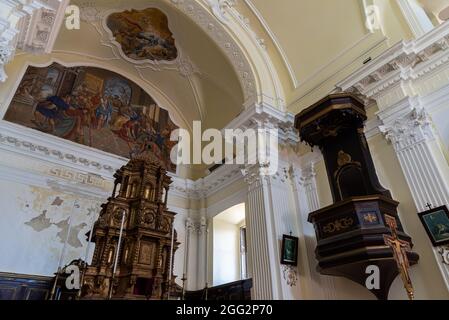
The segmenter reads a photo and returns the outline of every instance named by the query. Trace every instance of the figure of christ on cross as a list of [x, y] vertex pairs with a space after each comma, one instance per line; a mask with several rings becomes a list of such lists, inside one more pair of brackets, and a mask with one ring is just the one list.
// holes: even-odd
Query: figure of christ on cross
[[385, 215], [385, 221], [391, 232], [391, 235], [384, 235], [384, 240], [385, 244], [391, 248], [393, 252], [393, 256], [397, 264], [398, 269], [410, 300], [414, 300], [414, 289], [410, 278], [409, 271], [410, 266], [409, 261], [407, 256], [407, 252], [411, 251], [410, 244], [406, 241], [399, 239], [397, 232], [397, 222], [395, 218], [389, 215]]

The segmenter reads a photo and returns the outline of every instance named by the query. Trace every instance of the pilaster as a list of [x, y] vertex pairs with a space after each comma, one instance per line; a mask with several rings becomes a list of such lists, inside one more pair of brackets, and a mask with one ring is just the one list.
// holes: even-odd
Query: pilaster
[[281, 255], [281, 241], [284, 234], [298, 236], [300, 232], [294, 206], [291, 179], [289, 174], [290, 166], [282, 151], [288, 149], [292, 145], [296, 145], [299, 139], [296, 133], [292, 128], [293, 116], [264, 105], [256, 105], [249, 109], [231, 123], [230, 127], [234, 128], [253, 129], [267, 137], [258, 141], [258, 161], [253, 164], [247, 164], [242, 167], [242, 172], [248, 187], [248, 192], [246, 206], [246, 217], [248, 241], [248, 253], [251, 264], [249, 268], [253, 283], [253, 299], [267, 300], [274, 299], [297, 299], [301, 297], [301, 287], [298, 280], [298, 266], [288, 267], [280, 265]]

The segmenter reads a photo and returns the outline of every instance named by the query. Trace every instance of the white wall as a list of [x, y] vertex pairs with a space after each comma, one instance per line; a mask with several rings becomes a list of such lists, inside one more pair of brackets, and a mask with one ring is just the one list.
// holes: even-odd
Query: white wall
[[[99, 202], [58, 192], [47, 188], [32, 186], [0, 180], [0, 202], [2, 206], [2, 212], [0, 216], [0, 272], [49, 276], [56, 272], [64, 243], [67, 235], [69, 225], [68, 220], [71, 215], [73, 206], [75, 200], [79, 200], [80, 208], [73, 210], [72, 225], [63, 265], [70, 263], [73, 259], [85, 258], [87, 243], [85, 234], [90, 230], [92, 223], [92, 217], [97, 215], [97, 210]], [[92, 245], [89, 256], [89, 261], [95, 249]]]
[[[37, 134], [32, 133], [28, 135], [28, 129], [13, 126], [0, 121], [0, 202], [1, 206], [0, 219], [0, 272], [35, 275], [50, 276], [56, 272], [68, 229], [68, 219], [71, 215], [75, 199], [80, 206], [73, 211], [72, 226], [66, 251], [62, 264], [70, 263], [74, 259], [85, 258], [87, 246], [86, 234], [98, 216], [98, 208], [111, 195], [113, 187], [113, 170], [98, 169], [67, 158], [60, 158], [47, 150], [59, 150], [64, 155], [74, 154], [87, 159], [96, 158], [98, 162], [118, 169], [124, 162], [82, 146], [78, 146], [50, 137], [44, 142], [39, 140]], [[184, 262], [184, 248], [186, 209], [182, 209], [170, 190], [168, 207], [176, 214], [175, 225], [180, 245], [174, 259], [174, 273], [177, 277], [177, 283], [181, 286]], [[93, 243], [89, 249], [88, 261], [90, 261], [94, 251]], [[36, 147], [46, 142], [46, 147]], [[32, 144], [33, 148], [25, 147]]]
[[219, 219], [214, 219], [213, 224], [214, 234], [213, 245], [214, 243], [213, 256], [213, 285], [215, 286], [240, 280], [240, 261], [239, 242], [240, 234], [239, 226]]

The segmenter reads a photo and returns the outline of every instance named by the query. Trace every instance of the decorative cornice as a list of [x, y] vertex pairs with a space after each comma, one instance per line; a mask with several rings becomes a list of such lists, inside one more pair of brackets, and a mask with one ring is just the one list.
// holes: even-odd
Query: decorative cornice
[[56, 137], [43, 134], [36, 134], [35, 130], [26, 128], [0, 119], [0, 149], [8, 150], [14, 152], [23, 154], [46, 161], [70, 167], [79, 170], [107, 176], [112, 176], [122, 165], [126, 164], [127, 159], [112, 155]]
[[[96, 187], [100, 187], [102, 179], [112, 180], [115, 172], [127, 163], [128, 159], [120, 157], [65, 140], [14, 124], [0, 120], [0, 150], [15, 153], [31, 159], [38, 159], [61, 168], [49, 174], [50, 175], [65, 178], [73, 177], [75, 181], [86, 183]], [[173, 181], [170, 191], [173, 196], [198, 200], [207, 198], [222, 189], [243, 178], [239, 165], [224, 165], [206, 177], [195, 181], [181, 178], [173, 173], [168, 173]]]
[[177, 196], [197, 200], [205, 199], [232, 184], [242, 179], [241, 170], [238, 165], [227, 165], [225, 164], [204, 178], [194, 181], [188, 179], [184, 179], [171, 175], [173, 182], [170, 191]]
[[229, 123], [223, 130], [230, 129], [279, 129], [278, 133], [280, 141], [280, 143], [296, 145], [299, 141], [299, 136], [294, 126], [294, 118], [293, 114], [286, 112], [265, 104], [253, 104], [252, 106], [248, 107], [236, 118]]
[[424, 35], [418, 39], [407, 42], [403, 41], [392, 47], [344, 80], [337, 84], [337, 89], [343, 91], [355, 91], [370, 98], [376, 98], [378, 95], [390, 90], [394, 87], [401, 83], [409, 81], [414, 81], [431, 73], [439, 66], [449, 63], [449, 21], [448, 21]]

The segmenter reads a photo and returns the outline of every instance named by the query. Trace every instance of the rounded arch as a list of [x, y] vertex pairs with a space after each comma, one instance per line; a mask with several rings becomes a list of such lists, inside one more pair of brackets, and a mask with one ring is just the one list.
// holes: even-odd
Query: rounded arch
[[171, 4], [188, 16], [192, 21], [200, 26], [219, 47], [225, 54], [233, 66], [239, 78], [244, 93], [245, 99], [244, 107], [247, 108], [255, 104], [259, 104], [263, 103], [285, 111], [285, 95], [279, 78], [272, 62], [268, 54], [260, 45], [254, 34], [246, 24], [241, 20], [239, 16], [232, 7], [219, 8], [227, 11], [227, 19], [224, 21], [215, 15], [213, 5], [207, 6], [206, 2], [191, 0], [178, 1], [172, 0]]
[[161, 90], [149, 80], [132, 73], [128, 69], [119, 67], [111, 63], [78, 53], [74, 52], [63, 52], [55, 50], [52, 56], [38, 56], [27, 54], [22, 54], [16, 55], [14, 62], [21, 65], [20, 70], [17, 74], [16, 81], [9, 89], [9, 93], [3, 104], [3, 108], [0, 112], [0, 115], [3, 117], [28, 67], [47, 67], [54, 63], [58, 63], [66, 67], [93, 67], [111, 71], [133, 82], [149, 95], [160, 107], [168, 111], [171, 119], [177, 126], [192, 131], [191, 125], [184, 116], [177, 105]]

